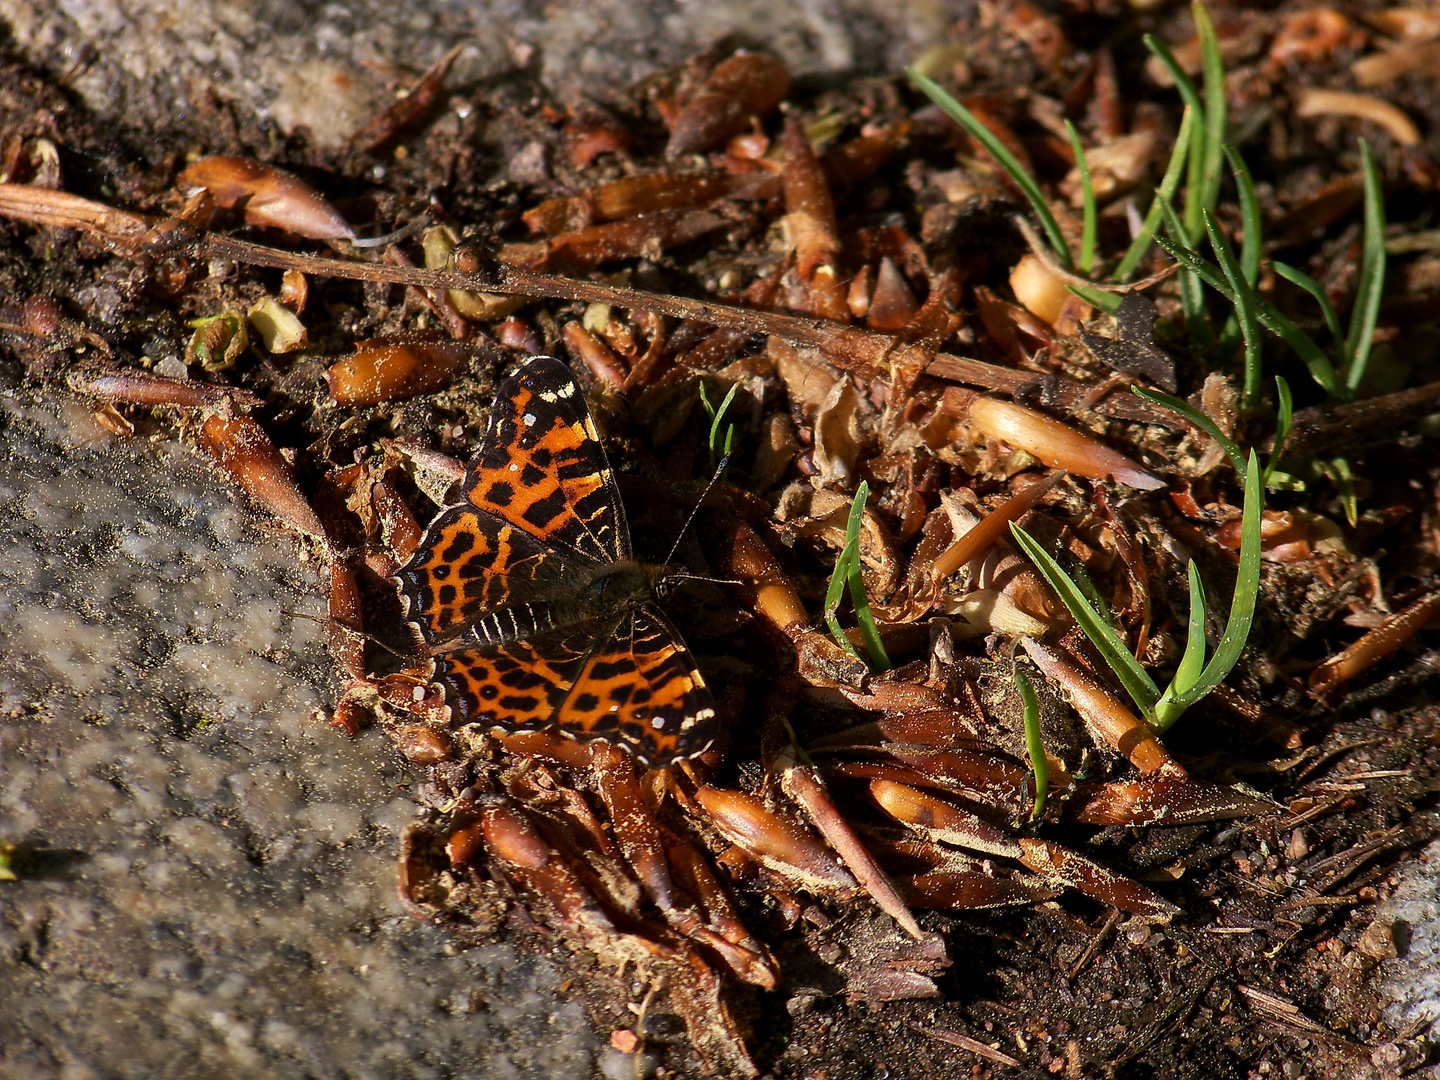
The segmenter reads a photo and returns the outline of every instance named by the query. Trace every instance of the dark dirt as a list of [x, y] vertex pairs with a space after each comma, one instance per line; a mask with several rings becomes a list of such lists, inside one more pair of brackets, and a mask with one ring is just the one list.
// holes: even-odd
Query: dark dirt
[[[933, 1000], [868, 1004], [844, 994], [843, 959], [879, 917], [823, 903], [803, 930], [788, 930], [753, 896], [746, 914], [778, 950], [786, 980], [778, 992], [733, 994], [761, 1070], [811, 1080], [1031, 1075], [1201, 1078], [1406, 1075], [1431, 1059], [1424, 1025], [1397, 1027], [1374, 990], [1381, 962], [1404, 944], [1378, 914], [1397, 869], [1440, 831], [1434, 815], [1440, 712], [1430, 703], [1439, 666], [1425, 634], [1322, 707], [1302, 693], [1306, 670], [1359, 635], [1338, 618], [1369, 595], [1371, 568], [1394, 608], [1435, 585], [1434, 496], [1440, 465], [1435, 443], [1412, 428], [1345, 449], [1359, 483], [1361, 518], [1344, 536], [1355, 559], [1318, 569], [1324, 558], [1268, 567], [1253, 647], [1231, 682], [1238, 709], [1211, 699], [1188, 715], [1167, 743], [1199, 779], [1249, 783], [1285, 809], [1239, 822], [1134, 829], [1054, 825], [1045, 835], [1148, 883], [1182, 911], [1169, 925], [1152, 925], [1071, 893], [1044, 905], [974, 913], [924, 912], [921, 923], [944, 936], [952, 962]], [[666, 129], [643, 89], [607, 102], [633, 139], [632, 159], [608, 155], [585, 167], [566, 163], [561, 105], [526, 73], [447, 89], [472, 107], [460, 122], [419, 128], [377, 185], [372, 160], [354, 150], [321, 150], [243, 114], [221, 108], [203, 151], [256, 156], [295, 171], [332, 198], [363, 231], [381, 231], [431, 197], [470, 239], [494, 245], [526, 239], [519, 215], [544, 198], [659, 165]], [[1226, 13], [1245, 26], [1233, 36], [1231, 126], [1260, 185], [1263, 212], [1282, 238], [1274, 251], [1343, 295], [1353, 279], [1358, 211], [1314, 231], [1282, 226], [1325, 183], [1357, 172], [1356, 133], [1370, 137], [1385, 180], [1392, 239], [1430, 230], [1440, 164], [1440, 99], [1433, 73], [1410, 74], [1383, 91], [1426, 135], [1408, 148], [1356, 121], [1298, 122], [1285, 99], [1300, 87], [1345, 85], [1361, 36], [1316, 59], [1276, 70], [1264, 51], [1290, 8]], [[321, 368], [355, 340], [415, 327], [422, 305], [396, 288], [314, 280], [306, 321], [312, 347], [300, 358], [247, 359], [225, 375], [265, 399], [257, 414], [280, 446], [294, 448], [305, 485], [381, 437], [403, 437], [459, 455], [479, 441], [498, 374], [522, 355], [488, 339], [468, 374], [443, 392], [349, 412], [322, 405]], [[276, 290], [279, 273], [240, 266], [171, 298], [148, 285], [146, 274], [78, 236], [0, 225], [0, 304], [43, 294], [110, 342], [118, 367], [183, 356], [190, 318]], [[1179, 43], [1191, 30], [1179, 11], [1140, 16], [1105, 7], [1058, 20], [1076, 52], [1054, 59], [1021, 36], [1011, 8], [963, 31], [971, 86], [1025, 141], [1047, 183], [1064, 175], [1059, 152], [1022, 106], [1027, 94], [1061, 98], [1081, 81], [1092, 49], [1110, 47], [1131, 113], [1174, 133], [1174, 98], [1143, 75], [1142, 28]], [[90, 116], [56, 80], [6, 57], [0, 72], [0, 140], [47, 138], [57, 146], [65, 190], [147, 214], [179, 209], [170, 184], [195, 144], [161, 116], [131, 115], [120, 129]], [[635, 287], [704, 297], [730, 272], [744, 287], [776, 266], [772, 203], [732, 204], [722, 229], [629, 266]], [[736, 726], [759, 712], [760, 687], [778, 671], [761, 640], [714, 590], [676, 613]], [[900, 224], [918, 235], [932, 174], [955, 166], [954, 142], [934, 115], [918, 114], [912, 143], [838, 205], [843, 231], [861, 224]], [[1435, 302], [1440, 289], [1433, 246], [1393, 259], [1382, 324], [1407, 386], [1436, 380]], [[918, 113], [924, 99], [888, 75], [791, 91], [796, 115], [852, 134]], [[1023, 243], [991, 205], [1008, 197], [994, 178], [959, 230], [968, 281], [1001, 291]], [[692, 477], [704, 435], [698, 411], [673, 442], [655, 451], [619, 405], [600, 414], [622, 473]], [[644, 986], [600, 964], [540, 945], [558, 958], [601, 1031], [630, 1027]], [[99, 364], [93, 351], [4, 331], [5, 379], [61, 396], [70, 366]], [[527, 944], [549, 938], [502, 882], [484, 930]], [[833, 549], [805, 540], [782, 554], [807, 600], [817, 607]], [[582, 314], [583, 305], [528, 306], [521, 314], [544, 351], [565, 355], [559, 327]], [[1172, 300], [1161, 298], [1160, 341], [1179, 362], [1181, 395], [1199, 390], [1201, 370], [1179, 341]], [[663, 1015], [648, 1030], [662, 1067], [692, 1075], [700, 1063]], [[1158, 429], [1112, 425], [1115, 444], [1162, 466], [1174, 440]], [[1338, 490], [1323, 481], [1270, 503], [1345, 520]], [[741, 730], [722, 787], [755, 783], [759, 732]], [[965, 335], [954, 351], [1006, 363], [977, 321], [967, 294]], [[141, 432], [190, 436], [172, 412], [121, 409]], [[984, 1042], [1022, 1063], [1019, 1072], [943, 1041], [948, 1032]], [[1322, 400], [1297, 363], [1277, 358], [1303, 407]], [[1125, 512], [1191, 528], [1158, 498]], [[1208, 497], [1238, 502], [1238, 489], [1214, 482]], [[671, 535], [669, 508], [643, 534]], [[1124, 232], [1120, 219], [1105, 222], [1105, 237]], [[800, 734], [822, 719], [801, 711]]]

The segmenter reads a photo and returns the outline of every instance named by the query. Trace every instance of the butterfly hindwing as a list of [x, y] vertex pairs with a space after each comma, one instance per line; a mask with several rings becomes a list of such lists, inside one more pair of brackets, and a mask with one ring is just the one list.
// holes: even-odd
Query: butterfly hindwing
[[436, 656], [436, 681], [442, 686], [453, 714], [459, 721], [497, 726], [509, 730], [538, 730], [550, 726], [586, 661], [595, 637], [595, 629], [584, 625], [540, 635], [530, 639], [444, 652]]
[[703, 753], [714, 740], [715, 714], [712, 697], [679, 633], [654, 604], [645, 603], [634, 606], [588, 656], [557, 716], [558, 725], [568, 734], [581, 740], [602, 739], [624, 746], [645, 766], [655, 766]]
[[613, 474], [580, 390], [567, 366], [553, 358], [537, 358], [501, 384], [491, 416], [488, 433], [466, 476], [463, 493], [471, 504], [535, 536], [548, 546], [567, 549], [602, 565], [631, 558], [629, 530]]

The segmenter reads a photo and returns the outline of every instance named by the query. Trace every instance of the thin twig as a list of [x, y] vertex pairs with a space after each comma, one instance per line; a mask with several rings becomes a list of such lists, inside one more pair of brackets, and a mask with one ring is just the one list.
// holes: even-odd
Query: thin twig
[[1105, 940], [1118, 923], [1121, 917], [1120, 910], [1112, 910], [1106, 921], [1101, 928], [1091, 939], [1085, 950], [1070, 970], [1068, 977], [1073, 981], [1081, 970], [1096, 954]]
[[1022, 1063], [1015, 1059], [984, 1043], [959, 1033], [945, 1029], [927, 1028], [918, 1023], [911, 1023], [912, 1029], [930, 1038], [966, 1049], [980, 1056], [1004, 1065], [1021, 1068]]

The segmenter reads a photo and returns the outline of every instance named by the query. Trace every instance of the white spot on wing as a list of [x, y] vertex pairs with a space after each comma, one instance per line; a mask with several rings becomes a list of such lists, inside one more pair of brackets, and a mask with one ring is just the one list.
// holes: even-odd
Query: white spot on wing
[[538, 418], [532, 413], [526, 413], [522, 419], [523, 424], [528, 427], [534, 426]]

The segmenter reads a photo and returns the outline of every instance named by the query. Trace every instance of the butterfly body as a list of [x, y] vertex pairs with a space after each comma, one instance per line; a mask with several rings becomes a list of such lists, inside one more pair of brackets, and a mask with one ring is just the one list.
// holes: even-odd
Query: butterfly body
[[580, 740], [602, 739], [626, 748], [644, 765], [656, 767], [703, 752], [713, 741], [715, 714], [710, 694], [685, 645], [655, 601], [667, 569], [636, 560], [618, 487], [575, 379], [560, 361], [542, 357], [531, 361], [500, 386], [486, 438], [466, 471], [461, 501], [438, 514], [415, 553], [395, 577], [420, 645], [430, 654], [430, 678], [443, 694], [452, 722], [486, 724], [506, 730], [552, 730]]

